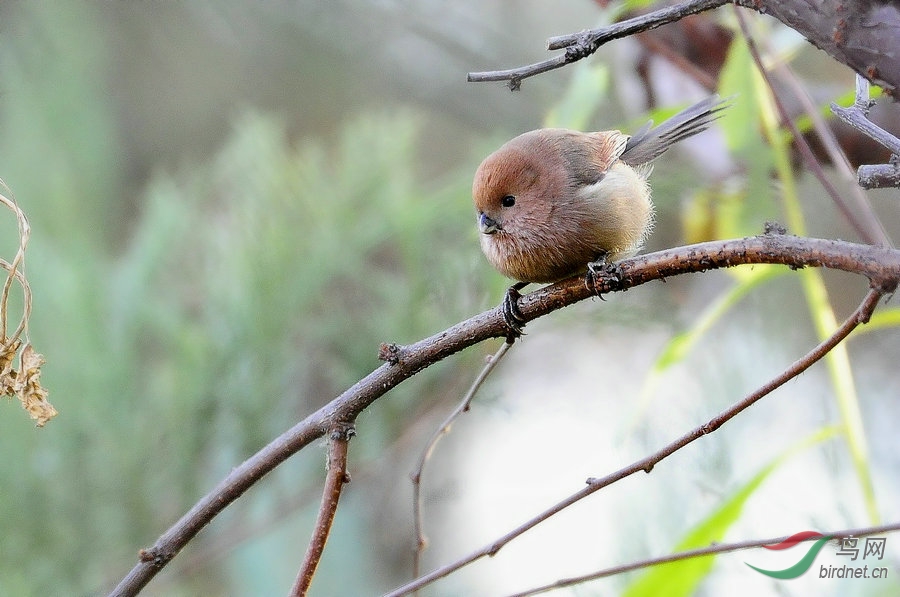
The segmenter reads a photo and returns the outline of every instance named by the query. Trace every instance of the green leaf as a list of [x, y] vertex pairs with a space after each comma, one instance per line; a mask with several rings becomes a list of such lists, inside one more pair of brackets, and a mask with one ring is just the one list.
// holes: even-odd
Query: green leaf
[[[840, 431], [835, 427], [826, 427], [815, 432], [811, 435], [790, 447], [763, 468], [748, 482], [740, 488], [717, 509], [692, 529], [673, 549], [674, 553], [706, 547], [722, 540], [728, 530], [739, 518], [745, 504], [772, 472], [792, 456], [805, 449], [835, 436]], [[673, 597], [694, 595], [700, 584], [712, 569], [715, 556], [711, 555], [658, 565], [635, 581], [623, 594], [626, 597], [660, 596]]]
[[773, 167], [773, 154], [760, 132], [761, 99], [759, 95], [763, 86], [746, 44], [737, 42], [732, 44], [723, 68], [718, 91], [724, 97], [732, 98], [727, 117], [716, 122], [725, 135], [727, 145], [736, 159], [743, 165], [747, 173], [741, 210], [730, 211], [731, 220], [727, 228], [733, 231], [734, 235], [740, 236], [758, 233], [761, 222], [778, 217], [778, 212], [774, 202], [770, 177]]

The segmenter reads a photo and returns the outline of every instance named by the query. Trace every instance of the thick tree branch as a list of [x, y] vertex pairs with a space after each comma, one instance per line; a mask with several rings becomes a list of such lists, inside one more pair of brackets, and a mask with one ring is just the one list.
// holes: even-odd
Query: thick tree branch
[[654, 453], [602, 478], [588, 478], [586, 487], [564, 499], [491, 543], [459, 560], [444, 566], [389, 593], [384, 597], [398, 597], [411, 593], [484, 557], [494, 555], [507, 544], [556, 514], [605, 487], [641, 471], [649, 473], [659, 462], [698, 439], [714, 432], [727, 422], [791, 379], [797, 376], [823, 357], [859, 325], [868, 321], [885, 289], [875, 286], [868, 293], [860, 305], [832, 335], [794, 363], [778, 376], [713, 418]]
[[[807, 168], [814, 175], [847, 221], [867, 244], [879, 244], [883, 246], [892, 246], [884, 228], [862, 196], [858, 198], [863, 206], [863, 213], [858, 214], [853, 211], [842, 194], [831, 181], [826, 174], [805, 137], [801, 133], [797, 125], [791, 117], [763, 60], [760, 51], [742, 11], [736, 8], [734, 12], [758, 71], [765, 81], [770, 92], [782, 123], [790, 131], [797, 149]], [[835, 151], [841, 154], [831, 157], [835, 167], [847, 161], [834, 141]], [[825, 135], [831, 131], [823, 124], [817, 131], [825, 147], [830, 146]], [[814, 123], [819, 118], [814, 109], [808, 110]], [[854, 187], [857, 193], [864, 195], [860, 187]]]
[[689, 15], [710, 10], [729, 3], [770, 15], [800, 33], [812, 44], [893, 95], [900, 89], [900, 61], [896, 60], [900, 47], [900, 7], [895, 3], [864, 0], [688, 0], [688, 1], [608, 26], [548, 39], [548, 50], [566, 49], [565, 53], [538, 63], [509, 70], [470, 73], [467, 81], [508, 81], [512, 90], [518, 89], [523, 79], [561, 67], [591, 55], [608, 41], [661, 26]]
[[[336, 422], [354, 420], [362, 411], [398, 384], [437, 362], [489, 338], [506, 337], [508, 332], [501, 308], [497, 307], [411, 345], [383, 345], [380, 356], [388, 361], [333, 400], [278, 437], [235, 469], [157, 540], [153, 547], [141, 551], [139, 562], [110, 594], [115, 596], [135, 595], [211, 520], [259, 480], [288, 458], [331, 430]], [[773, 263], [793, 267], [825, 267], [860, 274], [868, 278], [873, 287], [891, 293], [900, 278], [900, 251], [839, 241], [796, 237], [782, 234], [766, 234], [743, 239], [709, 242], [666, 250], [620, 261], [615, 272], [597, 277], [591, 290], [579, 276], [559, 282], [523, 296], [518, 303], [526, 322], [602, 292], [612, 292], [677, 275], [745, 264]]]

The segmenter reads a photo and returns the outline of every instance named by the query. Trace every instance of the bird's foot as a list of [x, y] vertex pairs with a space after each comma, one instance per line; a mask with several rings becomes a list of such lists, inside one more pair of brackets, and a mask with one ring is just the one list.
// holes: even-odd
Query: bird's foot
[[607, 254], [603, 253], [594, 261], [588, 263], [584, 282], [587, 289], [603, 300], [603, 292], [608, 292], [622, 289], [622, 283], [624, 279], [624, 272], [618, 262], [610, 262], [607, 258]]
[[518, 282], [507, 289], [502, 305], [502, 311], [505, 323], [508, 329], [507, 342], [512, 343], [519, 337], [524, 334], [524, 326], [526, 321], [518, 306], [518, 301], [521, 296], [519, 291], [527, 285], [527, 282]]

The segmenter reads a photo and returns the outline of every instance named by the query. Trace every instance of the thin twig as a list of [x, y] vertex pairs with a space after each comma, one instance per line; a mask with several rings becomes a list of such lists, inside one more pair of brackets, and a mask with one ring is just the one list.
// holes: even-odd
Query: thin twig
[[[498, 306], [423, 340], [407, 346], [385, 345], [383, 352], [388, 361], [339, 396], [292, 427], [236, 468], [157, 539], [154, 545], [139, 552], [139, 561], [110, 594], [115, 596], [136, 595], [195, 536], [216, 516], [264, 476], [316, 439], [329, 432], [335, 421], [353, 420], [365, 409], [397, 385], [426, 368], [460, 351], [490, 338], [505, 338], [508, 333], [502, 307]], [[587, 288], [582, 277], [570, 278], [523, 296], [518, 305], [525, 323], [602, 292], [614, 292], [677, 275], [753, 263], [775, 263], [797, 268], [810, 266], [831, 268], [863, 275], [887, 292], [896, 287], [900, 274], [900, 251], [845, 242], [774, 234], [765, 234], [741, 239], [701, 243], [639, 256], [618, 262], [616, 274], [598, 275], [593, 289]]]
[[834, 114], [843, 121], [884, 146], [892, 152], [890, 163], [881, 165], [863, 165], [858, 168], [858, 180], [861, 187], [868, 189], [900, 186], [900, 139], [870, 121], [867, 116], [872, 104], [869, 92], [869, 82], [857, 73], [856, 82], [856, 95], [854, 104], [847, 108], [839, 106], [835, 103], [831, 103], [831, 109]]
[[[665, 556], [653, 558], [614, 567], [577, 577], [561, 579], [553, 583], [514, 594], [508, 597], [527, 597], [543, 593], [552, 590], [576, 585], [591, 581], [653, 566], [700, 557], [725, 553], [777, 544], [793, 538], [786, 536], [766, 539], [759, 539], [723, 544], [715, 544], [708, 547], [679, 552]], [[859, 537], [870, 536], [900, 530], [900, 522], [880, 526], [824, 532], [820, 536], [828, 536], [835, 540], [851, 537]], [[799, 542], [813, 541], [822, 537], [816, 536], [800, 538]]]
[[[891, 247], [891, 243], [880, 223], [868, 226], [862, 224], [843, 196], [828, 178], [806, 139], [790, 116], [762, 59], [760, 51], [748, 25], [742, 10], [735, 6], [733, 11], [735, 14], [751, 55], [759, 72], [769, 89], [781, 121], [789, 130], [804, 162], [817, 179], [847, 221], [866, 243]], [[829, 146], [825, 136], [820, 132], [824, 145]], [[833, 160], [837, 166], [838, 161]]]
[[471, 72], [467, 74], [467, 82], [509, 81], [508, 85], [511, 91], [517, 91], [521, 86], [521, 80], [554, 70], [588, 56], [594, 51], [579, 55], [567, 52], [554, 57], [528, 66], [505, 70], [478, 72]]
[[[243, 512], [231, 512], [234, 517], [227, 531], [217, 535], [215, 542], [209, 542], [194, 550], [187, 550], [169, 565], [168, 573], [156, 579], [154, 585], [154, 592], [159, 595], [171, 594], [174, 586], [193, 571], [208, 566], [222, 559], [251, 540], [284, 525], [284, 520], [291, 515], [320, 501], [323, 493], [320, 486], [313, 487], [307, 483], [292, 495], [283, 495], [281, 499], [267, 507], [264, 517], [250, 515], [251, 506], [246, 503], [242, 504]], [[423, 404], [421, 409], [415, 409], [412, 423], [404, 428], [381, 451], [368, 453], [354, 460], [352, 480], [356, 489], [380, 478], [380, 471], [386, 463], [396, 463], [418, 447], [423, 425], [430, 431], [431, 427], [422, 422], [437, 407]]]
[[888, 149], [895, 155], [900, 155], [900, 139], [870, 121], [867, 117], [868, 112], [873, 102], [869, 97], [869, 83], [864, 78], [857, 76], [856, 97], [853, 105], [845, 108], [833, 103], [831, 109], [841, 120], [878, 142]]
[[[4, 332], [0, 333], [0, 340], [6, 348], [13, 345], [20, 338], [27, 328], [28, 322], [30, 318], [32, 305], [32, 293], [30, 285], [23, 273], [21, 267], [0, 258], [0, 269], [5, 269], [8, 273], [7, 282], [4, 286], [3, 292], [0, 298], [3, 306], [0, 310], [0, 314], [2, 314], [2, 325], [7, 325], [7, 314], [6, 303], [10, 286], [9, 282], [14, 278], [20, 285], [23, 292], [23, 313], [19, 323], [16, 329], [11, 336], [6, 336]], [[5, 330], [5, 326], [1, 329]]]
[[790, 86], [799, 101], [810, 118], [814, 129], [830, 159], [834, 167], [845, 180], [850, 183], [849, 189], [856, 201], [858, 208], [854, 213], [859, 214], [864, 218], [867, 229], [872, 230], [870, 243], [888, 247], [892, 247], [893, 243], [877, 214], [873, 208], [868, 194], [864, 192], [864, 187], [859, 184], [860, 180], [858, 173], [854, 172], [849, 160], [840, 146], [834, 132], [827, 124], [810, 97], [808, 93], [792, 70], [782, 63], [777, 66], [783, 78]]
[[602, 45], [612, 40], [651, 30], [691, 15], [711, 10], [728, 3], [731, 0], [691, 0], [682, 3], [664, 7], [658, 10], [623, 21], [583, 32], [552, 37], [547, 40], [547, 50], [556, 50], [566, 48], [583, 43], [585, 37], [595, 43]]
[[355, 433], [354, 425], [347, 423], [335, 425], [329, 436], [327, 452], [327, 470], [322, 500], [311, 539], [305, 556], [290, 594], [293, 597], [301, 597], [306, 595], [325, 547], [337, 508], [343, 485], [351, 481], [347, 471], [347, 457], [349, 441]]
[[399, 597], [419, 589], [464, 567], [486, 556], [493, 556], [507, 544], [554, 515], [601, 489], [640, 471], [649, 473], [659, 462], [703, 436], [711, 434], [728, 421], [791, 379], [797, 376], [823, 357], [859, 325], [868, 321], [884, 292], [882, 288], [872, 288], [859, 306], [832, 335], [790, 366], [781, 374], [713, 418], [654, 453], [602, 478], [588, 478], [586, 487], [566, 498], [487, 545], [456, 561], [419, 578], [389, 593], [384, 597]]
[[424, 469], [438, 443], [443, 436], [449, 432], [453, 424], [459, 416], [468, 411], [476, 393], [484, 382], [513, 344], [507, 340], [500, 347], [495, 354], [491, 356], [459, 404], [448, 416], [431, 437], [420, 455], [417, 466], [411, 476], [413, 488], [414, 531], [416, 539], [416, 544], [414, 555], [413, 576], [419, 576], [421, 556], [427, 546], [427, 538], [424, 533], [424, 525], [422, 511], [421, 480]]
[[684, 17], [716, 8], [729, 2], [731, 0], [689, 0], [689, 1], [607, 26], [578, 33], [550, 38], [547, 42], [547, 49], [552, 51], [565, 48], [565, 53], [543, 61], [514, 69], [468, 73], [467, 82], [509, 81], [510, 90], [517, 90], [524, 79], [556, 69], [590, 56], [607, 42], [641, 32], [651, 30], [665, 24], [679, 20]]
[[865, 189], [892, 188], [900, 187], [900, 157], [892, 155], [887, 164], [863, 165], [859, 167], [857, 172], [858, 184]]
[[[19, 243], [17, 251], [11, 263], [0, 259], [0, 267], [8, 272], [0, 294], [0, 341], [6, 346], [10, 346], [17, 341], [25, 330], [30, 316], [32, 305], [31, 289], [23, 273], [25, 254], [30, 236], [30, 226], [24, 213], [19, 207], [15, 200], [0, 194], [0, 202], [16, 215], [19, 238]], [[11, 336], [7, 337], [7, 304], [13, 280], [17, 280], [22, 288], [24, 297], [23, 306], [23, 314], [17, 327]], [[9, 192], [8, 186], [0, 179], [0, 187]]]

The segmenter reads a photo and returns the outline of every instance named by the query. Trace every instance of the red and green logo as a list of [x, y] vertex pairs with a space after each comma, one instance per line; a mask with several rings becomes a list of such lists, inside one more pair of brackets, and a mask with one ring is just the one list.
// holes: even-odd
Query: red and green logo
[[813, 531], [805, 531], [795, 534], [780, 543], [762, 546], [766, 549], [773, 550], [785, 550], [793, 547], [802, 542], [806, 542], [814, 538], [819, 537], [809, 548], [805, 555], [794, 565], [782, 570], [768, 570], [757, 567], [745, 562], [751, 568], [762, 574], [778, 579], [785, 580], [797, 578], [809, 570], [818, 554], [824, 545], [833, 538]]

